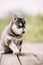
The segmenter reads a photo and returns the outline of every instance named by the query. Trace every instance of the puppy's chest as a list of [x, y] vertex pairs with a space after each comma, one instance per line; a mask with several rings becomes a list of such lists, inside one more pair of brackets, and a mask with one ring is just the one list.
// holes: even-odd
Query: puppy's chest
[[17, 45], [21, 45], [22, 43], [22, 38], [18, 39], [19, 38], [13, 38], [12, 41]]

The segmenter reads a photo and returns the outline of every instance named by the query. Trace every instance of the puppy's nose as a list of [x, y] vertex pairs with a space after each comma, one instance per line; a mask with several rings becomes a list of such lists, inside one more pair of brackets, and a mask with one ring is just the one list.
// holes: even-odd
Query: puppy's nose
[[24, 31], [21, 33], [24, 34], [26, 32]]

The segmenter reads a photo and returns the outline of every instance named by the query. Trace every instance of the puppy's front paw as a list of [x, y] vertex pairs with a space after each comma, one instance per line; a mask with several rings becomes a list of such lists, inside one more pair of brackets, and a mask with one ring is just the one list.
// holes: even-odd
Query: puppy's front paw
[[15, 52], [15, 55], [20, 55], [20, 52]]
[[19, 53], [19, 50], [17, 50], [12, 53], [15, 54]]

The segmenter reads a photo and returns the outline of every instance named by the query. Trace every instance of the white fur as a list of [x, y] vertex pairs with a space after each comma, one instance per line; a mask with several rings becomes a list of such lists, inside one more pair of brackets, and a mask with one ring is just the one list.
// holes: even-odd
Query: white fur
[[12, 42], [11, 43], [9, 47], [13, 50], [13, 54], [17, 53], [15, 52], [19, 52], [19, 51], [16, 45]]
[[12, 30], [17, 34], [21, 34], [23, 30], [22, 29], [21, 27], [19, 30], [15, 24], [12, 26]]
[[22, 26], [21, 22], [20, 25], [21, 26]]

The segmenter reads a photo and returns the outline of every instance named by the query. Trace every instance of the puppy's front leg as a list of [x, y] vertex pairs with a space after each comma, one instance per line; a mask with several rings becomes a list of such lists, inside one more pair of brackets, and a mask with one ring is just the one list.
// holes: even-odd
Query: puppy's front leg
[[19, 50], [16, 45], [12, 42], [11, 42], [9, 46], [9, 49], [10, 47], [13, 52], [13, 54], [18, 53], [19, 53]]
[[6, 37], [6, 41], [5, 43], [13, 52], [14, 55], [16, 52], [19, 52], [19, 50], [16, 45], [12, 40], [12, 37], [8, 36]]

